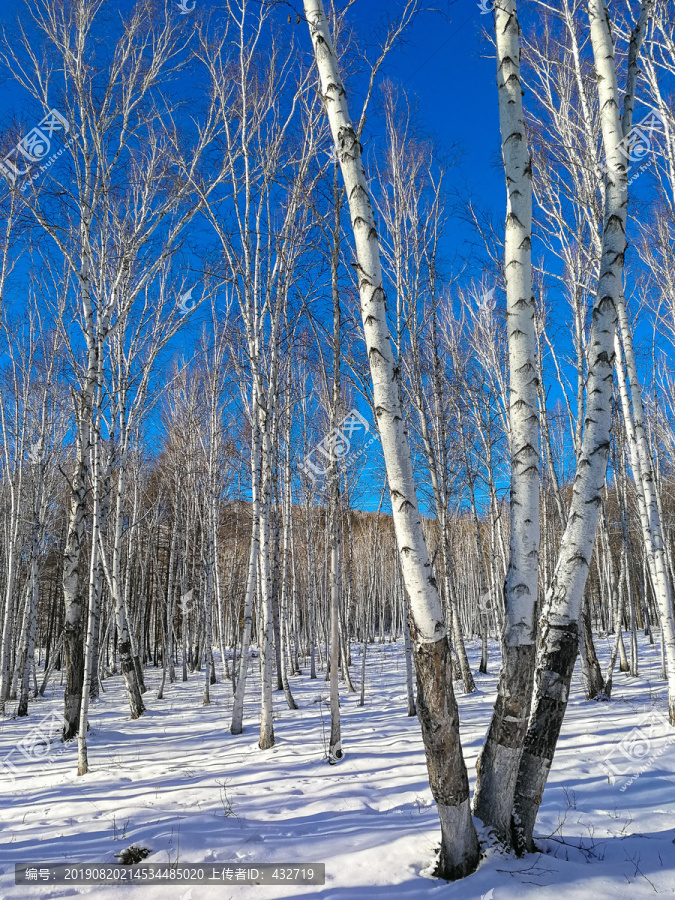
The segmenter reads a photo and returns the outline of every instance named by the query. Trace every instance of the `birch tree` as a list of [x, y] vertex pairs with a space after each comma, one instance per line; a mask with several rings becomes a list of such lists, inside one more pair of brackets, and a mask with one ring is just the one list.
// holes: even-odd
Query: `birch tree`
[[393, 356], [387, 320], [378, 241], [359, 140], [351, 121], [324, 10], [321, 0], [305, 0], [304, 7], [319, 74], [320, 86], [344, 182], [354, 234], [362, 320], [373, 387], [375, 410], [384, 453], [394, 522], [404, 580], [409, 599], [418, 687], [418, 704], [432, 792], [438, 808], [442, 838], [438, 874], [452, 880], [470, 873], [478, 864], [479, 846], [469, 807], [468, 778], [461, 750], [457, 707], [449, 672], [449, 652], [444, 617], [435, 582], [430, 572], [430, 561], [418, 508], [409, 443], [400, 403], [399, 373]]
[[[543, 610], [532, 711], [519, 768], [513, 821], [514, 843], [519, 851], [533, 848], [533, 829], [568, 701], [570, 684], [578, 647], [578, 619], [589, 569], [609, 457], [615, 332], [618, 302], [622, 290], [628, 196], [626, 158], [620, 145], [623, 137], [616, 65], [608, 10], [604, 0], [588, 0], [591, 43], [595, 62], [603, 142], [608, 167], [605, 186], [605, 215], [602, 239], [602, 260], [591, 324], [584, 428], [567, 525], [564, 531], [552, 582], [548, 590]], [[651, 5], [647, 0], [643, 3], [636, 29], [638, 50], [643, 36]]]
[[511, 473], [510, 559], [504, 589], [506, 620], [502, 643], [502, 661], [496, 706], [479, 762], [474, 810], [487, 826], [491, 826], [504, 843], [511, 844], [511, 820], [518, 767], [529, 716], [534, 671], [536, 627], [534, 619], [537, 596], [539, 556], [539, 453], [538, 388], [531, 254], [532, 232], [532, 168], [523, 113], [518, 19], [515, 0], [495, 7], [495, 23], [502, 150], [507, 189], [507, 211], [504, 241], [509, 363], [509, 409]]

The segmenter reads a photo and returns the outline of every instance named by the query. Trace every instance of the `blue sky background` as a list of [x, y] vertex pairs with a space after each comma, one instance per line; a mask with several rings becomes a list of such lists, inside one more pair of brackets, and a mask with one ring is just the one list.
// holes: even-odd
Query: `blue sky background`
[[[402, 82], [407, 91], [416, 95], [423, 127], [438, 137], [443, 147], [457, 145], [461, 152], [458, 167], [451, 172], [450, 179], [455, 189], [471, 195], [502, 218], [504, 214], [505, 190], [501, 161], [494, 49], [484, 35], [485, 29], [493, 27], [493, 16], [482, 14], [476, 0], [457, 0], [443, 7], [443, 15], [423, 12], [407, 32], [406, 39], [392, 54], [385, 68], [387, 75]], [[354, 10], [362, 8], [374, 24], [400, 3], [388, 3], [384, 0], [358, 0]], [[472, 235], [459, 218], [452, 218], [448, 231], [449, 251], [460, 251], [462, 243]]]
[[[441, 0], [442, 14], [430, 12], [421, 13], [406, 33], [404, 41], [390, 54], [381, 74], [401, 82], [408, 91], [417, 96], [422, 127], [436, 136], [443, 147], [459, 146], [462, 156], [451, 178], [454, 187], [472, 195], [501, 215], [505, 195], [500, 153], [495, 64], [492, 47], [482, 32], [492, 26], [492, 15], [482, 15], [478, 3], [473, 0]], [[403, 4], [400, 0], [357, 0], [350, 12], [350, 18], [365, 34], [382, 35], [384, 21], [394, 17]], [[9, 112], [21, 117], [26, 102], [33, 103], [19, 94], [20, 89], [3, 74], [0, 81], [0, 110], [5, 118]], [[453, 219], [448, 232], [450, 252], [457, 251], [469, 232], [459, 219]], [[24, 0], [4, 0], [0, 14], [0, 23], [11, 23], [25, 6]], [[210, 0], [195, 0], [198, 8], [218, 10], [218, 3]], [[107, 1], [109, 8], [129, 5]], [[366, 140], [369, 125], [376, 126], [370, 119], [366, 129]], [[301, 2], [293, 3], [299, 10]]]
[[[401, 84], [417, 101], [418, 118], [422, 130], [434, 136], [442, 150], [453, 148], [458, 152], [458, 162], [448, 175], [448, 187], [460, 198], [471, 198], [478, 207], [490, 213], [501, 234], [505, 211], [505, 188], [501, 161], [494, 48], [484, 31], [493, 27], [493, 16], [482, 14], [478, 0], [441, 0], [442, 11], [421, 13], [388, 58], [379, 76], [379, 82], [388, 77]], [[476, 233], [460, 215], [450, 215], [442, 247], [446, 274], [468, 264], [468, 275], [478, 278], [481, 274], [483, 254], [476, 246]], [[394, 19], [404, 6], [403, 0], [357, 0], [348, 14], [360, 37], [369, 41], [371, 60], [384, 32], [387, 19]], [[35, 124], [35, 103], [8, 76], [2, 75], [0, 82], [0, 112], [7, 123], [17, 117], [27, 128]], [[377, 450], [370, 451], [363, 476], [367, 484], [360, 505], [377, 508], [379, 495]], [[363, 135], [364, 145], [383, 137], [383, 122], [377, 115], [377, 89]], [[0, 13], [0, 22], [9, 23], [27, 6], [23, 0], [5, 0]], [[305, 23], [290, 26], [294, 39], [311, 51]], [[194, 330], [202, 316], [201, 311], [180, 339], [187, 351], [194, 346]], [[117, 10], [131, 6], [130, 0], [107, 1], [104, 5], [105, 14], [114, 20]], [[211, 12], [217, 19], [219, 3], [209, 0], [196, 0], [196, 11]], [[353, 83], [352, 115], [360, 109], [358, 86]], [[649, 184], [645, 176], [636, 183], [631, 200]], [[525, 18], [530, 10], [525, 2], [520, 12]], [[549, 398], [554, 399], [558, 387], [553, 383]], [[557, 321], [565, 329], [567, 312]], [[552, 293], [546, 300], [553, 305], [558, 301]], [[289, 5], [301, 9], [300, 0]], [[535, 261], [539, 249], [534, 245]], [[531, 34], [530, 25], [524, 27]]]
[[[388, 58], [380, 74], [379, 83], [385, 76], [403, 84], [407, 92], [417, 98], [419, 123], [423, 131], [434, 135], [442, 151], [453, 147], [458, 153], [458, 162], [448, 175], [448, 186], [462, 196], [472, 196], [479, 206], [487, 206], [502, 221], [505, 193], [500, 154], [495, 63], [492, 46], [484, 35], [484, 29], [492, 27], [493, 15], [482, 15], [477, 2], [464, 0], [442, 0], [442, 11], [421, 13]], [[404, 3], [381, 0], [358, 0], [349, 12], [360, 38], [365, 38], [373, 50], [381, 41], [387, 20], [395, 19]], [[12, 79], [3, 75], [0, 84], [0, 112], [5, 120], [18, 119], [28, 128], [34, 124], [35, 104]], [[467, 240], [475, 235], [461, 217], [450, 217], [442, 250], [448, 269], [455, 268], [452, 260], [469, 252]], [[379, 501], [379, 444], [375, 444], [368, 454], [361, 482], [359, 505], [377, 508]], [[364, 134], [364, 144], [382, 136], [383, 121], [378, 118], [376, 89]], [[11, 24], [18, 14], [27, 15], [23, 0], [5, 0], [0, 13], [0, 22]], [[303, 22], [293, 27], [293, 37], [311, 50]], [[202, 316], [200, 312], [181, 339], [186, 349], [193, 345], [191, 335]], [[106, 2], [104, 10], [114, 21], [116, 9], [130, 7], [129, 0], [118, 3]], [[217, 17], [218, 2], [196, 0], [196, 10], [211, 11]], [[353, 114], [361, 105], [355, 94]], [[148, 425], [153, 431], [156, 423]]]

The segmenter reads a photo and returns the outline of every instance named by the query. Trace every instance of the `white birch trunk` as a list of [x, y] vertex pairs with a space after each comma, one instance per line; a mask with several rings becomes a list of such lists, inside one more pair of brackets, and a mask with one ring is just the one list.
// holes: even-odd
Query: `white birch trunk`
[[510, 512], [510, 558], [504, 586], [505, 625], [502, 643], [502, 659], [497, 700], [486, 740], [477, 765], [478, 776], [473, 810], [486, 826], [491, 827], [504, 844], [511, 846], [511, 821], [518, 768], [529, 715], [534, 672], [536, 628], [534, 618], [537, 597], [540, 531], [539, 520], [539, 439], [537, 359], [531, 260], [532, 202], [532, 169], [524, 121], [520, 67], [520, 31], [515, 0], [507, 0], [495, 6], [495, 26], [498, 69], [498, 92], [503, 161], [507, 188], [507, 210], [504, 245], [507, 304], [507, 332], [509, 363], [509, 410], [511, 473]]
[[374, 405], [385, 458], [397, 543], [410, 606], [418, 683], [418, 703], [432, 792], [438, 806], [442, 837], [438, 874], [449, 879], [460, 878], [474, 870], [479, 860], [479, 845], [470, 812], [468, 778], [461, 750], [457, 707], [451, 680], [445, 622], [437, 588], [433, 578], [416, 497], [409, 443], [400, 403], [399, 374], [394, 360], [385, 310], [386, 297], [383, 289], [379, 246], [359, 143], [347, 109], [346, 97], [321, 0], [303, 0], [317, 64], [321, 89], [345, 186], [354, 234], [362, 318], [373, 386]]
[[79, 584], [79, 568], [81, 547], [84, 539], [87, 460], [90, 430], [88, 420], [91, 406], [84, 401], [81, 405], [78, 427], [76, 469], [73, 477], [68, 528], [63, 560], [63, 593], [65, 609], [64, 638], [64, 651], [66, 675], [66, 686], [64, 696], [64, 740], [72, 739], [77, 734], [80, 712], [84, 666], [82, 619], [82, 600]]
[[[118, 633], [118, 645], [121, 669], [124, 680], [132, 720], [139, 717], [146, 711], [141, 696], [141, 689], [137, 673], [129, 623], [125, 608], [121, 570], [124, 513], [123, 507], [126, 481], [127, 456], [126, 447], [123, 447], [117, 481], [115, 518], [113, 536], [111, 575], [109, 580], [113, 606]], [[123, 442], [127, 439], [123, 425], [121, 429]], [[123, 409], [120, 413], [120, 420], [124, 419]]]
[[271, 748], [274, 744], [272, 672], [272, 660], [274, 652], [274, 628], [272, 606], [272, 576], [270, 556], [271, 522], [270, 524], [272, 467], [271, 446], [268, 423], [264, 421], [266, 415], [260, 406], [262, 399], [258, 398], [260, 413], [259, 425], [262, 438], [262, 464], [260, 516], [259, 581], [259, 594], [262, 627], [259, 632], [261, 676], [261, 716], [259, 746], [263, 750]]
[[173, 627], [174, 611], [174, 596], [175, 592], [174, 581], [175, 555], [177, 536], [177, 527], [174, 525], [170, 550], [169, 563], [169, 569], [166, 604], [166, 632], [165, 636], [167, 657], [167, 667], [170, 685], [176, 682], [176, 678], [174, 660], [174, 631]]
[[[7, 567], [2, 638], [2, 646], [0, 654], [0, 715], [4, 716], [6, 701], [9, 697], [12, 679], [11, 656], [11, 646], [14, 635], [16, 563], [18, 535], [20, 519], [19, 511], [21, 496], [21, 482], [17, 488], [14, 482], [7, 456], [6, 461], [6, 472], [10, 495], [10, 509], [6, 557], [6, 563]], [[3, 442], [7, 453], [9, 444], [5, 427], [4, 411], [2, 412]]]
[[605, 209], [600, 275], [592, 316], [588, 353], [587, 397], [584, 430], [580, 448], [568, 521], [563, 536], [551, 585], [548, 590], [543, 613], [533, 707], [518, 777], [514, 818], [515, 843], [519, 852], [533, 849], [533, 830], [568, 700], [570, 682], [578, 648], [578, 622], [600, 511], [610, 446], [612, 378], [614, 362], [614, 340], [618, 304], [622, 290], [628, 197], [626, 163], [619, 146], [623, 136], [619, 105], [617, 74], [609, 17], [605, 0], [589, 0], [590, 35], [595, 64], [603, 140], [609, 170], [606, 178]]
[[307, 497], [305, 521], [306, 525], [305, 535], [306, 539], [307, 565], [308, 595], [308, 626], [309, 653], [310, 659], [310, 679], [316, 679], [316, 602], [315, 579], [315, 566], [313, 548], [313, 538], [310, 525], [311, 507], [309, 497]]
[[283, 534], [281, 595], [279, 605], [279, 640], [280, 644], [278, 656], [280, 663], [280, 672], [282, 684], [288, 708], [294, 710], [298, 708], [293, 697], [288, 678], [288, 667], [291, 655], [290, 650], [288, 597], [290, 592], [290, 577], [289, 564], [291, 560], [292, 490], [290, 455], [291, 425], [290, 407], [287, 414], [287, 423], [284, 478], [281, 487], [283, 510]]
[[[339, 613], [340, 577], [339, 539], [337, 532], [337, 503], [334, 497], [331, 506], [330, 556], [329, 597], [330, 621], [330, 666], [329, 675], [331, 724], [329, 746], [329, 761], [333, 763], [343, 757], [341, 738], [341, 726], [338, 677], [339, 653]], [[333, 462], [333, 479], [338, 480], [337, 463]]]
[[412, 647], [408, 615], [408, 605], [405, 593], [405, 589], [403, 586], [401, 596], [404, 641], [406, 674], [407, 715], [411, 717], [417, 714], [414, 691], [413, 680]]
[[[100, 411], [94, 410], [93, 418], [94, 438], [92, 448], [92, 460], [91, 475], [93, 495], [92, 525], [88, 596], [88, 618], [83, 671], [83, 679], [78, 731], [78, 775], [88, 774], [87, 732], [92, 668], [93, 664], [96, 612], [95, 606], [97, 597], [96, 583], [99, 558], [100, 508], [100, 437], [98, 433]], [[99, 379], [101, 374], [99, 365]]]
[[29, 587], [27, 596], [28, 628], [25, 659], [21, 681], [21, 687], [17, 712], [17, 716], [24, 716], [28, 714], [28, 700], [30, 679], [34, 661], [34, 656], [39, 592], [38, 551], [37, 541], [34, 534], [31, 551]]
[[252, 472], [252, 497], [251, 501], [252, 521], [252, 528], [246, 591], [244, 599], [243, 624], [238, 676], [236, 682], [230, 731], [234, 735], [242, 733], [243, 712], [252, 624], [252, 615], [260, 553], [260, 507], [258, 487], [259, 482], [260, 450], [259, 436], [256, 419], [252, 420], [252, 430], [251, 464]]

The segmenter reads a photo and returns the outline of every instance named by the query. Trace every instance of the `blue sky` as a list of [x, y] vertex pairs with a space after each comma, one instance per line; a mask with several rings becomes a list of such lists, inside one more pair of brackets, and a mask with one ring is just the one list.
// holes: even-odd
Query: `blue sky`
[[[402, 83], [406, 90], [417, 97], [422, 128], [435, 136], [443, 149], [454, 147], [459, 150], [458, 165], [450, 172], [449, 185], [462, 196], [472, 196], [480, 205], [489, 207], [499, 220], [503, 218], [505, 191], [501, 167], [495, 65], [492, 46], [484, 35], [485, 28], [492, 28], [493, 16], [482, 14], [478, 3], [473, 0], [441, 0], [442, 13], [432, 12], [421, 13], [407, 31], [403, 41], [393, 50], [380, 75]], [[372, 38], [371, 48], [382, 35], [386, 18], [394, 19], [404, 5], [403, 0], [357, 0], [348, 14], [360, 33]], [[20, 95], [23, 90], [4, 76], [0, 82], [0, 111], [32, 122], [33, 100]], [[465, 241], [472, 233], [458, 216], [449, 220], [445, 251], [448, 260], [466, 250]], [[0, 22], [11, 23], [19, 12], [26, 12], [25, 0], [3, 0]], [[373, 131], [380, 126], [374, 114], [365, 125], [364, 141], [375, 138]], [[197, 7], [217, 12], [218, 0], [195, 0]], [[104, 5], [110, 14], [117, 7], [130, 5], [127, 0], [117, 4], [108, 0]], [[293, 5], [299, 9], [302, 2], [294, 0]]]
[[[423, 126], [439, 138], [441, 144], [448, 147], [456, 143], [462, 153], [458, 168], [453, 171], [451, 179], [454, 188], [469, 193], [503, 218], [505, 189], [501, 162], [494, 49], [484, 35], [485, 29], [493, 27], [493, 16], [481, 14], [478, 3], [473, 0], [457, 0], [447, 6], [447, 16], [431, 13], [421, 14], [408, 31], [405, 42], [393, 52], [385, 69], [387, 75], [402, 82], [406, 90], [417, 95]], [[402, 3], [388, 3], [384, 0], [357, 0], [353, 13], [361, 8], [374, 23], [389, 11], [402, 7]], [[448, 236], [456, 252], [468, 233], [460, 220], [451, 221]]]
[[[492, 27], [493, 16], [482, 14], [476, 0], [441, 0], [442, 13], [421, 13], [405, 35], [405, 40], [391, 54], [382, 73], [402, 83], [406, 90], [417, 95], [423, 128], [437, 136], [442, 146], [458, 145], [462, 153], [458, 168], [451, 174], [454, 188], [469, 192], [501, 215], [505, 194], [501, 169], [494, 50], [484, 36], [483, 31]], [[350, 12], [351, 21], [363, 27], [364, 33], [381, 34], [385, 17], [393, 18], [404, 5], [400, 0], [357, 0]], [[23, 102], [16, 85], [0, 81], [0, 111], [10, 110], [20, 115]], [[3, 0], [0, 22], [9, 24], [25, 7], [24, 0]], [[460, 221], [454, 221], [449, 234], [456, 251], [467, 233]], [[195, 0], [198, 7], [217, 9], [218, 3], [211, 0]], [[105, 5], [111, 8], [122, 5], [107, 0]], [[292, 4], [300, 9], [299, 1]]]
[[[417, 97], [420, 123], [423, 130], [434, 135], [442, 150], [454, 146], [459, 152], [459, 162], [449, 175], [449, 186], [464, 196], [471, 194], [480, 205], [487, 205], [499, 219], [503, 219], [505, 189], [501, 168], [495, 66], [492, 46], [484, 35], [484, 29], [492, 27], [493, 15], [482, 15], [478, 3], [465, 0], [442, 1], [443, 14], [429, 12], [420, 14], [388, 59], [379, 79], [389, 77], [403, 84], [406, 90]], [[349, 17], [361, 36], [372, 38], [371, 47], [383, 35], [385, 19], [393, 19], [405, 4], [383, 0], [356, 0]], [[24, 121], [32, 122], [34, 104], [15, 83], [5, 80], [0, 83], [0, 109], [6, 116], [8, 112]], [[467, 252], [465, 241], [472, 233], [459, 217], [450, 217], [443, 251], [447, 261]], [[0, 17], [6, 24], [12, 22], [18, 13], [27, 13], [23, 0], [5, 0]], [[364, 142], [374, 139], [380, 126], [374, 107], [366, 125]], [[217, 17], [218, 2], [196, 0], [196, 4], [206, 12], [210, 6]], [[115, 8], [130, 6], [129, 0], [119, 3], [106, 2], [107, 13], [114, 16]], [[300, 33], [307, 27], [300, 23], [294, 36], [299, 40], [305, 39], [310, 51], [308, 35]]]
[[[408, 30], [403, 41], [390, 55], [379, 78], [389, 77], [403, 85], [409, 93], [417, 98], [419, 120], [423, 130], [435, 136], [442, 149], [456, 148], [459, 152], [457, 165], [448, 175], [448, 184], [461, 198], [472, 197], [478, 206], [489, 211], [501, 232], [505, 209], [505, 188], [501, 161], [494, 49], [484, 30], [493, 28], [493, 15], [482, 14], [478, 0], [439, 0], [444, 13], [422, 12]], [[371, 39], [371, 48], [382, 37], [385, 18], [393, 19], [404, 6], [404, 0], [356, 0], [349, 15], [360, 36]], [[450, 215], [442, 252], [450, 268], [455, 255], [467, 259], [471, 267], [470, 275], [479, 277], [483, 253], [479, 250], [472, 255], [468, 241], [475, 238], [475, 233], [459, 215]], [[34, 104], [29, 98], [21, 96], [21, 89], [5, 77], [0, 83], [0, 112], [17, 116], [24, 122], [33, 122]], [[382, 123], [376, 114], [375, 99], [363, 136], [364, 144], [381, 136]], [[21, 0], [5, 0], [0, 13], [0, 21], [10, 22], [27, 5]], [[195, 0], [197, 11], [213, 10], [214, 18], [218, 15], [218, 0]], [[130, 0], [108, 1], [103, 5], [106, 13], [114, 17], [116, 10], [130, 5]], [[304, 22], [293, 28], [293, 36], [311, 50]], [[352, 114], [356, 113], [360, 106], [357, 95], [352, 103]], [[291, 5], [301, 8], [301, 0], [295, 0]]]

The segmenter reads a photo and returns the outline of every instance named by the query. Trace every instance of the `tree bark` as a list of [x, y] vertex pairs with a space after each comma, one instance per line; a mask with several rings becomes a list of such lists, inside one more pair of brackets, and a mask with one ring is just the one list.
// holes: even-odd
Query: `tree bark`
[[470, 812], [468, 778], [461, 750], [457, 707], [450, 675], [450, 654], [443, 612], [433, 577], [416, 497], [409, 442], [400, 404], [399, 371], [393, 357], [390, 336], [386, 320], [379, 247], [361, 152], [361, 147], [348, 112], [345, 93], [321, 0], [303, 0], [319, 73], [320, 87], [344, 181], [355, 238], [361, 311], [373, 386], [373, 398], [385, 459], [398, 549], [411, 611], [411, 635], [413, 640], [418, 687], [418, 705], [432, 792], [437, 804], [441, 826], [441, 849], [437, 872], [450, 881], [471, 873], [479, 862], [479, 845]]
[[498, 88], [502, 150], [507, 189], [507, 210], [504, 247], [507, 302], [507, 331], [509, 366], [509, 408], [511, 475], [510, 516], [510, 557], [504, 587], [506, 621], [502, 642], [502, 659], [497, 700], [486, 741], [477, 766], [477, 784], [473, 811], [507, 846], [511, 846], [511, 822], [518, 769], [529, 716], [534, 673], [536, 628], [534, 619], [537, 596], [540, 533], [539, 518], [539, 449], [538, 378], [531, 257], [532, 201], [532, 168], [524, 122], [520, 68], [520, 31], [515, 0], [506, 0], [494, 7], [498, 71]]
[[[513, 823], [513, 841], [518, 852], [534, 849], [533, 831], [568, 701], [570, 684], [578, 647], [578, 619], [588, 574], [601, 505], [610, 447], [615, 328], [618, 303], [622, 288], [626, 244], [627, 184], [626, 161], [619, 146], [623, 136], [618, 97], [617, 73], [606, 0], [589, 0], [590, 35], [595, 64], [604, 148], [608, 164], [605, 191], [605, 216], [600, 274], [592, 316], [589, 344], [586, 414], [568, 522], [564, 532], [551, 585], [548, 590], [542, 619], [533, 707], [518, 775]], [[649, 4], [645, 1], [640, 14], [641, 21]]]

